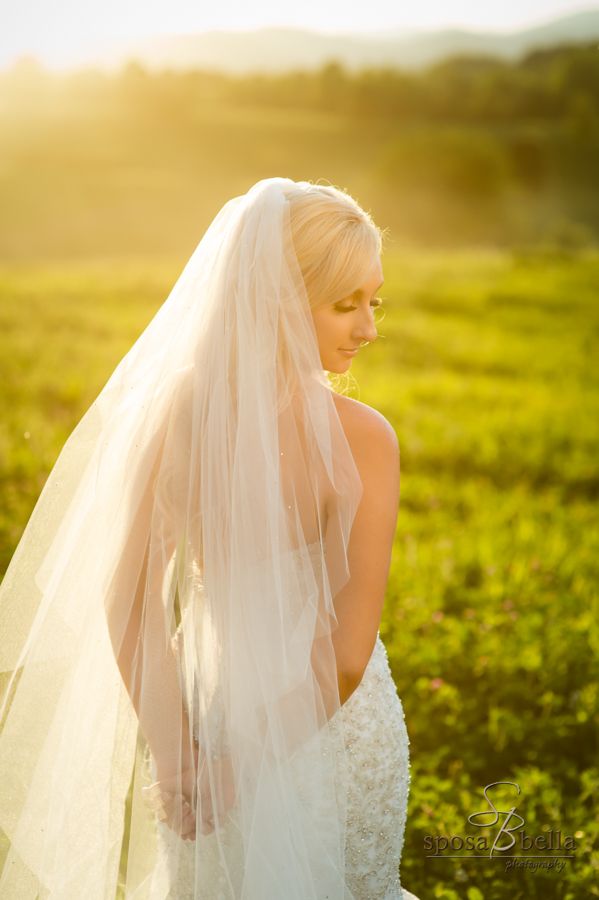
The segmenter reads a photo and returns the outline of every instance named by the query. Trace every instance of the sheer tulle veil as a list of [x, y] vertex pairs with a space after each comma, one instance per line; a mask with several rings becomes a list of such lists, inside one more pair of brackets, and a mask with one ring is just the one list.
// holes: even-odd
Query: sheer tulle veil
[[[0, 738], [0, 825], [9, 848], [0, 882], [0, 900], [107, 900], [115, 897], [126, 821], [130, 820], [125, 898], [167, 898], [184, 842], [170, 828], [168, 861], [159, 852], [160, 819], [151, 789], [160, 759], [174, 777], [171, 797], [188, 796], [184, 760], [195, 756], [203, 787], [196, 787], [192, 806], [198, 818], [224, 804], [223, 759], [229, 759], [236, 801], [229, 808], [243, 867], [234, 869], [231, 846], [217, 817], [214, 832], [185, 845], [195, 853], [195, 898], [213, 897], [205, 862], [207, 845], [220, 860], [222, 873], [215, 897], [249, 900], [349, 900], [344, 874], [345, 825], [344, 748], [332, 635], [336, 625], [333, 598], [349, 578], [346, 549], [362, 487], [320, 363], [309, 303], [291, 236], [289, 191], [313, 191], [311, 184], [276, 178], [259, 182], [248, 193], [227, 203], [209, 228], [166, 302], [119, 366], [67, 442], [47, 482], [0, 589], [0, 661], [4, 723]], [[132, 697], [126, 689], [117, 661], [133, 645]]]

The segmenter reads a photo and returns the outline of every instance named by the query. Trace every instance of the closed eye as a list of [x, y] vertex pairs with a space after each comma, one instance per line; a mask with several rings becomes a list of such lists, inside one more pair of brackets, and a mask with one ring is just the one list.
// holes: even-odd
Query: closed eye
[[[339, 312], [344, 313], [354, 311], [359, 307], [355, 306], [343, 306], [335, 305], [335, 310]], [[376, 298], [370, 302], [370, 306], [374, 309], [380, 308], [383, 302], [381, 298]]]

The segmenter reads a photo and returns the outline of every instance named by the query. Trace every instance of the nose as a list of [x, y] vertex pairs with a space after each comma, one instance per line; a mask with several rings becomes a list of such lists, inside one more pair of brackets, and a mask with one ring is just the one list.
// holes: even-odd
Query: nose
[[373, 317], [373, 310], [369, 303], [368, 307], [360, 317], [352, 336], [356, 339], [370, 343], [372, 343], [378, 336]]

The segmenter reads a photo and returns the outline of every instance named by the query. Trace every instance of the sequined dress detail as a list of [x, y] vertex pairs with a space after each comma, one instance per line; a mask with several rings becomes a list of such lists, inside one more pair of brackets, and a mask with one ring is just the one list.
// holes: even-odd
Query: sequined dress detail
[[[402, 707], [390, 670], [386, 649], [379, 634], [361, 683], [336, 715], [341, 717], [348, 765], [346, 852], [346, 885], [353, 900], [411, 900], [414, 896], [400, 886], [399, 868], [404, 839], [410, 778], [409, 767], [409, 741]], [[198, 836], [199, 846], [195, 841], [183, 842], [174, 879], [168, 896], [170, 900], [194, 900], [197, 860], [202, 868], [200, 897], [204, 900], [231, 900], [221, 865], [215, 833], [208, 836]], [[242, 849], [233, 808], [220, 837], [227, 848], [227, 858], [234, 862], [229, 872], [234, 884], [241, 886], [243, 875], [241, 867]], [[159, 865], [169, 866], [170, 830], [164, 825], [158, 824]]]

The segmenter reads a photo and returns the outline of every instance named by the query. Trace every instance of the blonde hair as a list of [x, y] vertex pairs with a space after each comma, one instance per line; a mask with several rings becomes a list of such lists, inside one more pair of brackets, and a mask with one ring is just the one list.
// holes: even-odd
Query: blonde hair
[[290, 220], [293, 243], [311, 307], [319, 308], [346, 297], [355, 291], [371, 273], [374, 265], [374, 257], [381, 253], [383, 233], [377, 228], [372, 219], [348, 193], [332, 186], [310, 185], [308, 189], [299, 186], [285, 193], [290, 205]]

